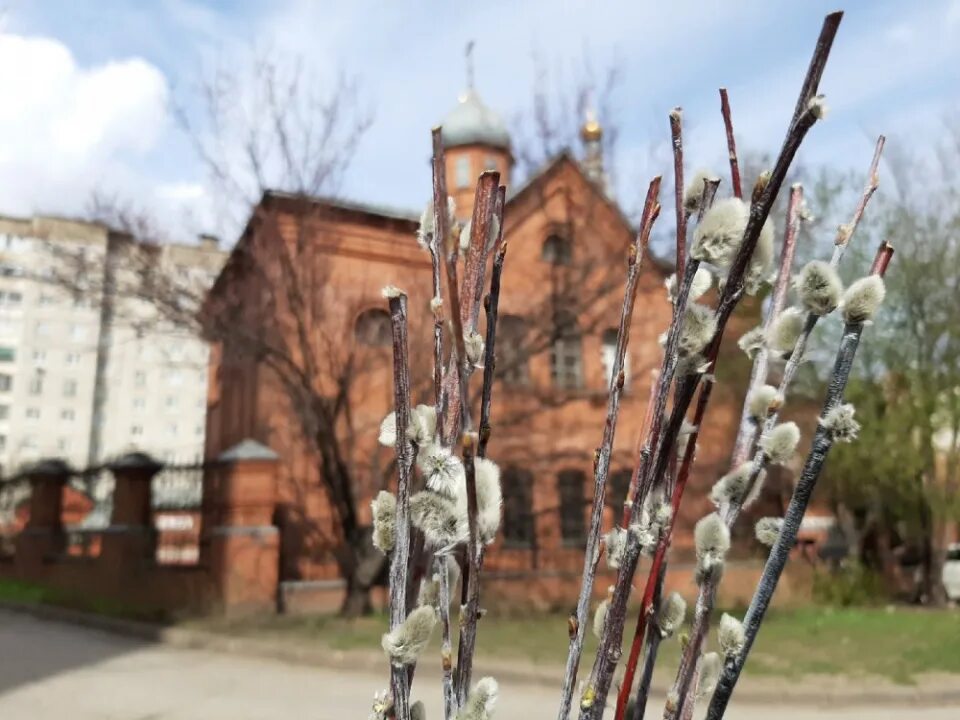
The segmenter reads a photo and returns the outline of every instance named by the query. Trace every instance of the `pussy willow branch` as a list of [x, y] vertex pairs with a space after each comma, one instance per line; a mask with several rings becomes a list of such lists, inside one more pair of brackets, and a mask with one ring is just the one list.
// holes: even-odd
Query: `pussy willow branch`
[[[644, 641], [643, 665], [638, 685], [632, 718], [627, 719], [625, 714], [627, 709], [626, 700], [622, 710], [618, 707], [617, 712], [620, 720], [643, 720], [652, 680], [653, 671], [656, 663], [659, 647], [663, 639], [659, 622], [660, 601], [667, 568], [665, 559], [660, 565], [656, 574], [653, 593], [654, 599], [649, 611], [648, 628]], [[629, 685], [626, 691], [629, 695]], [[620, 701], [618, 696], [618, 705]]]
[[462, 707], [466, 701], [471, 681], [473, 658], [475, 650], [477, 623], [479, 617], [480, 547], [477, 516], [478, 512], [475, 471], [476, 433], [464, 432], [462, 439], [462, 455], [465, 472], [466, 486], [468, 526], [467, 563], [469, 574], [466, 579], [467, 587], [467, 601], [465, 607], [461, 608], [458, 659], [455, 678], [455, 683], [458, 705]]
[[[819, 423], [812, 446], [791, 499], [777, 540], [770, 552], [762, 576], [744, 619], [746, 638], [743, 651], [727, 660], [707, 713], [707, 720], [718, 720], [722, 718], [786, 564], [817, 481], [832, 445], [826, 429]], [[862, 323], [847, 323], [844, 330], [829, 383], [821, 417], [841, 402], [864, 326]], [[879, 249], [874, 263], [875, 273], [882, 276], [893, 253], [892, 247], [885, 241]]]
[[[717, 310], [717, 330], [705, 354], [714, 364], [726, 324], [743, 293], [745, 271], [755, 248], [760, 232], [800, 144], [817, 119], [817, 114], [811, 106], [843, 12], [837, 12], [826, 16], [798, 101], [798, 105], [773, 170], [764, 187], [755, 193], [741, 245], [729, 273]], [[627, 598], [639, 555], [639, 548], [629, 542], [617, 578], [617, 586], [607, 614], [604, 634], [594, 667], [590, 705], [581, 711], [581, 720], [600, 719], [619, 656]], [[678, 384], [685, 392], [677, 392], [666, 438], [656, 438], [659, 444], [652, 479], [662, 476], [682, 421], [692, 399], [699, 375], [695, 375]], [[690, 267], [697, 264], [692, 261], [687, 263], [684, 274], [685, 281]], [[685, 306], [687, 295], [677, 299], [678, 305]], [[638, 512], [636, 495], [634, 501], [634, 515]], [[661, 420], [654, 415], [654, 424]]]
[[669, 115], [674, 166], [674, 180], [676, 224], [676, 270], [678, 278], [683, 272], [686, 243], [686, 230], [688, 214], [683, 205], [684, 185], [682, 126], [682, 111], [681, 107], [676, 107]]
[[436, 573], [439, 577], [439, 619], [441, 627], [441, 652], [442, 684], [444, 707], [444, 720], [453, 720], [458, 708], [453, 681], [452, 652], [450, 624], [450, 606], [451, 596], [450, 589], [449, 566], [446, 557], [438, 556], [435, 560]]
[[[699, 431], [714, 383], [712, 378], [702, 383], [693, 422], [694, 428], [688, 438], [671, 498], [672, 511], [670, 521], [659, 539], [647, 578], [643, 598], [616, 708], [615, 720], [623, 720], [641, 647], [644, 647], [644, 669], [636, 696], [636, 708], [645, 708], [649, 690], [649, 679], [645, 684], [642, 677], [651, 675], [659, 643], [659, 634], [656, 620], [662, 593], [662, 588], [667, 562], [666, 557], [672, 538], [672, 534], [694, 458]], [[643, 710], [641, 709], [638, 716], [642, 720]]]
[[[647, 621], [654, 603], [654, 586], [663, 562], [663, 553], [659, 553], [659, 557], [655, 557], [649, 573], [644, 593], [644, 599], [627, 663], [623, 681], [618, 695], [615, 718], [622, 720], [626, 710]], [[705, 179], [698, 214], [698, 222], [702, 220], [703, 216], [712, 204], [719, 185], [719, 179]], [[649, 439], [641, 452], [643, 462], [638, 464], [634, 474], [638, 474], [647, 469], [649, 462], [650, 444]], [[658, 544], [667, 543], [675, 515], [673, 515], [667, 529], [662, 535]], [[685, 472], [682, 464], [678, 480]], [[625, 513], [625, 526], [630, 522]], [[682, 196], [675, 201], [682, 204]], [[656, 389], [658, 394], [661, 389], [659, 383]], [[648, 406], [648, 414], [653, 410]], [[685, 471], [689, 473], [689, 464]], [[649, 423], [645, 420], [645, 427]], [[635, 500], [632, 507], [636, 507]], [[649, 652], [646, 657], [651, 658]], [[685, 485], [685, 476], [682, 481]]]
[[[390, 630], [397, 628], [406, 619], [406, 603], [408, 560], [410, 546], [409, 498], [413, 449], [408, 437], [410, 384], [407, 319], [407, 296], [402, 293], [389, 299], [392, 332], [394, 389], [394, 403], [396, 415], [396, 447], [398, 478], [394, 547], [392, 551], [389, 578]], [[399, 720], [410, 720], [408, 672], [406, 668], [391, 663], [391, 690], [395, 717]]]
[[[698, 592], [697, 609], [703, 608], [705, 612], [696, 614], [691, 632], [691, 640], [683, 655], [674, 690], [680, 692], [677, 714], [681, 712], [687, 703], [693, 702], [695, 688], [691, 687], [690, 677], [701, 649], [694, 645], [694, 639], [702, 644], [707, 632], [720, 578], [712, 574], [705, 579]], [[830, 263], [836, 268], [864, 213], [866, 206], [878, 186], [878, 166], [884, 142], [882, 135], [878, 140], [870, 167], [864, 191], [856, 208], [851, 223], [840, 228]], [[805, 354], [807, 344], [819, 317], [810, 312], [785, 368], [778, 391], [779, 397], [785, 397]], [[748, 497], [768, 463], [768, 458], [759, 448], [754, 455], [746, 490], [741, 498], [733, 500], [720, 508], [720, 515], [728, 529], [732, 529], [743, 507], [744, 499]], [[757, 438], [772, 431], [779, 418], [779, 408], [775, 408], [755, 431], [748, 429], [747, 439], [742, 441], [739, 436], [733, 459], [734, 467], [745, 459]], [[749, 394], [744, 403], [744, 413], [749, 402]], [[772, 309], [767, 322], [773, 317]], [[758, 385], [764, 382], [764, 378], [758, 381]], [[746, 450], [741, 450], [741, 441]]]
[[[763, 324], [763, 328], [765, 335], [783, 310], [787, 296], [796, 246], [796, 242], [803, 196], [802, 186], [798, 183], [792, 186], [787, 211], [787, 218], [777, 277], [767, 315]], [[751, 452], [756, 426], [749, 410], [749, 402], [744, 402], [738, 433], [731, 462], [732, 467], [744, 462]], [[754, 357], [746, 395], [747, 399], [758, 388], [767, 382], [769, 351], [764, 342]]]
[[735, 140], [727, 89], [720, 87], [719, 92], [721, 103], [721, 112], [723, 119], [725, 128], [731, 174], [732, 191], [734, 196], [739, 199], [743, 197], [742, 193], [741, 178]]
[[498, 236], [494, 245], [494, 258], [491, 279], [490, 290], [484, 302], [486, 317], [486, 331], [483, 380], [481, 398], [478, 457], [486, 457], [486, 449], [491, 433], [490, 421], [492, 392], [495, 377], [496, 357], [495, 350], [499, 303], [502, 273], [507, 247], [503, 234], [504, 230], [503, 214], [506, 188], [502, 185], [498, 191], [494, 212], [499, 224]]
[[[441, 276], [441, 267], [451, 231], [447, 209], [448, 201], [445, 172], [445, 155], [442, 140], [442, 129], [436, 126], [432, 131], [432, 186], [435, 236], [430, 246], [431, 254], [434, 299], [442, 299]], [[443, 311], [442, 306], [434, 308], [434, 387], [437, 417], [437, 426], [445, 445], [450, 441], [445, 434], [447, 410], [447, 400], [443, 387]], [[455, 305], [451, 311], [456, 312]]]
[[595, 481], [590, 527], [587, 537], [582, 581], [576, 610], [575, 629], [571, 633], [569, 651], [561, 693], [561, 701], [558, 716], [561, 720], [568, 719], [578, 671], [595, 577], [600, 541], [606, 485], [619, 414], [620, 400], [625, 382], [624, 361], [628, 346], [633, 314], [643, 261], [648, 251], [651, 230], [660, 210], [658, 199], [661, 181], [658, 175], [649, 185], [639, 230], [628, 254], [627, 273], [608, 399], [608, 403], [603, 435], [594, 466]]

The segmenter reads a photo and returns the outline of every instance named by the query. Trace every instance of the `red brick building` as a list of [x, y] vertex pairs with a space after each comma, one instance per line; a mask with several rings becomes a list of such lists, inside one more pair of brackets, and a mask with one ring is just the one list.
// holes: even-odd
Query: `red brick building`
[[[336, 460], [349, 469], [358, 524], [369, 524], [369, 499], [391, 480], [392, 451], [376, 446], [377, 427], [392, 405], [389, 322], [379, 290], [390, 283], [409, 293], [415, 402], [430, 398], [430, 258], [415, 242], [419, 211], [402, 212], [358, 203], [266, 193], [211, 293], [207, 311], [223, 325], [254, 329], [296, 348], [284, 362], [266, 352], [250, 352], [249, 338], [221, 334], [212, 360], [207, 434], [208, 458], [249, 436], [281, 455], [279, 477], [282, 581], [311, 581], [325, 589], [336, 588], [340, 573], [335, 552], [340, 532], [330, 508], [332, 498], [319, 480], [317, 450], [305, 438], [283, 363], [313, 367], [315, 385], [332, 398], [341, 390], [349, 411], [338, 427]], [[534, 579], [541, 579], [545, 601], [567, 604], [575, 595], [592, 492], [592, 458], [603, 431], [609, 370], [619, 317], [628, 248], [635, 231], [615, 201], [606, 195], [598, 124], [583, 127], [584, 161], [562, 152], [521, 185], [513, 181], [510, 137], [499, 119], [471, 90], [443, 122], [448, 184], [461, 220], [471, 216], [475, 181], [483, 169], [497, 169], [508, 191], [503, 230], [509, 243], [501, 301], [491, 457], [503, 467], [504, 513], [501, 534], [486, 563], [492, 585], [519, 580], [528, 593]], [[657, 338], [669, 323], [670, 310], [663, 284], [669, 270], [654, 257], [645, 257], [633, 322], [626, 392], [623, 399], [608, 492], [610, 515], [622, 504], [654, 371], [662, 360]], [[739, 398], [728, 383], [718, 386], [674, 547], [680, 554], [690, 549], [690, 527], [708, 508], [705, 489], [724, 469], [739, 416]], [[297, 268], [284, 268], [276, 247], [297, 248]], [[347, 390], [338, 386], [338, 374], [347, 362], [354, 370]], [[289, 281], [295, 271], [300, 298], [290, 298]]]

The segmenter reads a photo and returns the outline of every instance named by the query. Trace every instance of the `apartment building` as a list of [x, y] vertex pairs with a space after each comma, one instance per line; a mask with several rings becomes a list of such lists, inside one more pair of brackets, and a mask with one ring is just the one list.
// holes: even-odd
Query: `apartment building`
[[37, 215], [31, 218], [0, 217], [0, 466], [4, 475], [40, 457], [62, 457], [77, 468], [93, 465], [134, 448], [168, 460], [201, 457], [204, 445], [208, 348], [189, 324], [193, 309], [217, 275], [225, 257], [211, 237], [197, 243], [144, 246], [131, 242], [130, 237], [100, 224]]

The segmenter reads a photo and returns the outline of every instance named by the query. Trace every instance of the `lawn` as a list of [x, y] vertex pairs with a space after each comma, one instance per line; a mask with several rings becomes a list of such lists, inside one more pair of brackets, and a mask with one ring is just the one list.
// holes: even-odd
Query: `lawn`
[[[919, 608], [839, 608], [812, 606], [804, 609], [772, 612], [761, 631], [747, 667], [747, 675], [798, 678], [805, 675], [822, 674], [856, 677], [882, 676], [896, 683], [912, 683], [917, 675], [936, 672], [960, 674], [960, 612], [953, 610], [930, 610]], [[566, 616], [545, 614], [508, 618], [487, 615], [481, 622], [478, 638], [478, 657], [529, 661], [539, 665], [562, 664], [567, 652]], [[261, 637], [289, 638], [304, 642], [316, 642], [337, 650], [377, 650], [387, 622], [382, 615], [347, 621], [330, 615], [300, 618], [280, 616], [253, 621], [233, 622], [219, 621], [203, 623], [211, 630]], [[675, 668], [680, 642], [673, 640], [661, 645], [662, 667]], [[589, 633], [584, 657], [591, 658], [597, 644]], [[439, 638], [435, 636], [432, 644], [439, 645]]]
[[[807, 675], [881, 676], [897, 683], [910, 683], [923, 673], [960, 673], [960, 611], [902, 607], [839, 608], [812, 606], [796, 610], [772, 611], [762, 629], [747, 666], [746, 675], [797, 678]], [[232, 635], [297, 642], [339, 650], [365, 650], [377, 653], [387, 622], [383, 614], [349, 621], [330, 615], [308, 617], [270, 616], [240, 620], [210, 619], [187, 621], [183, 625]], [[478, 643], [478, 657], [530, 662], [540, 666], [563, 665], [567, 649], [567, 617], [555, 614], [506, 617], [491, 613], [481, 621]], [[109, 615], [131, 617], [129, 610], [93, 602], [84, 602], [30, 584], [0, 580], [0, 600], [63, 605]], [[662, 668], [674, 668], [679, 650], [677, 639], [661, 645]], [[589, 632], [584, 658], [591, 658], [597, 644]], [[439, 633], [434, 633], [433, 646], [439, 646]], [[633, 618], [627, 626], [632, 631]]]

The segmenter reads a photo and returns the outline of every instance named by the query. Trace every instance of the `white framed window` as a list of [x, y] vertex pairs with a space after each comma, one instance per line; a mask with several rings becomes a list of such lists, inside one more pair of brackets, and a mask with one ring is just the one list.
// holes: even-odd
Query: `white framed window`
[[0, 405], [0, 420], [5, 420], [9, 418], [10, 406], [5, 404]]
[[9, 392], [12, 388], [13, 380], [12, 375], [4, 373], [0, 373], [0, 392]]
[[143, 432], [143, 428], [142, 425], [132, 425], [131, 428], [131, 436], [136, 437], [142, 436]]
[[23, 448], [28, 450], [37, 449], [38, 445], [37, 439], [33, 436], [28, 435], [23, 437], [22, 444]]
[[16, 352], [15, 348], [7, 346], [0, 346], [0, 362], [14, 362], [16, 358]]
[[137, 370], [134, 375], [134, 383], [136, 387], [144, 387], [146, 383], [146, 372], [142, 370]]
[[134, 409], [139, 410], [143, 410], [145, 407], [145, 398], [141, 397], [135, 397], [133, 401], [133, 405]]
[[31, 378], [28, 389], [28, 393], [33, 396], [41, 395], [43, 391], [43, 375], [36, 375]]
[[32, 354], [33, 364], [37, 366], [42, 366], [46, 364], [47, 355], [45, 350], [34, 350]]
[[178, 386], [182, 385], [183, 381], [183, 373], [178, 370], [173, 370], [168, 373], [167, 377], [167, 381], [169, 385], [174, 386]]
[[55, 295], [45, 292], [41, 292], [38, 298], [39, 305], [44, 306], [53, 305], [56, 301]]
[[2, 452], [6, 450], [7, 444], [7, 436], [5, 435], [0, 434], [0, 452]]
[[68, 352], [65, 356], [65, 360], [67, 365], [74, 366], [78, 365], [80, 360], [80, 354], [75, 352]]
[[75, 397], [77, 393], [77, 381], [74, 379], [65, 379], [63, 385], [63, 395], [66, 397]]
[[165, 404], [166, 408], [170, 409], [177, 408], [179, 400], [178, 396], [172, 395], [166, 397]]
[[471, 174], [470, 163], [470, 159], [467, 155], [456, 158], [455, 167], [455, 178], [456, 188], [461, 189], [470, 187]]
[[39, 420], [41, 415], [40, 408], [34, 407], [28, 407], [25, 412], [26, 418], [32, 420]]
[[84, 339], [86, 335], [86, 328], [83, 326], [78, 324], [74, 324], [71, 326], [70, 335], [72, 340], [79, 341]]
[[60, 437], [57, 442], [58, 452], [69, 452], [70, 448], [70, 441], [68, 437]]
[[178, 423], [170, 423], [167, 427], [168, 434], [171, 436], [176, 436], [178, 432]]
[[51, 323], [47, 322], [38, 322], [35, 326], [35, 335], [38, 337], [46, 337], [51, 335], [53, 327]]
[[66, 408], [62, 410], [60, 416], [62, 420], [70, 422], [75, 421], [75, 410], [71, 408]]

